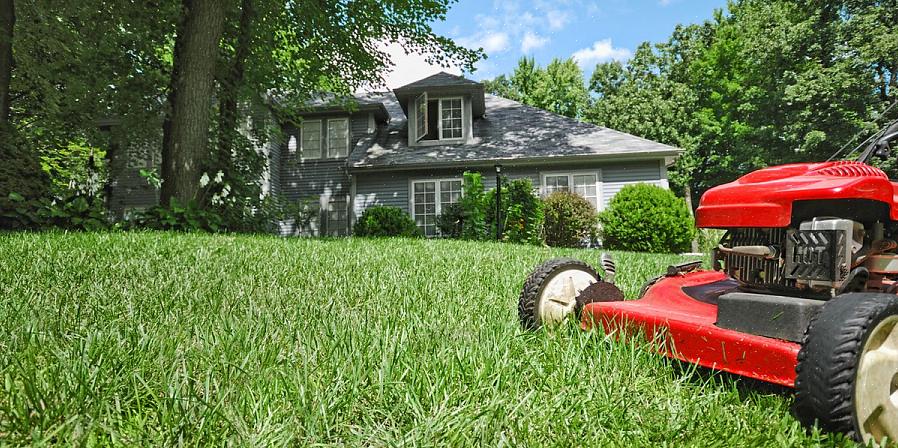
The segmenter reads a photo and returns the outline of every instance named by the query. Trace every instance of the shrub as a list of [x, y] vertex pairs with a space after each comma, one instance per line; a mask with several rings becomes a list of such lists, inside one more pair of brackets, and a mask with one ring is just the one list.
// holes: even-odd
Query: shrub
[[5, 200], [11, 205], [0, 213], [0, 217], [4, 222], [4, 228], [37, 230], [54, 228], [91, 231], [105, 229], [110, 227], [110, 222], [104, 203], [101, 199], [70, 193], [51, 199], [45, 198], [27, 200], [23, 195], [14, 192], [10, 192]]
[[202, 231], [217, 232], [225, 230], [222, 217], [214, 211], [201, 209], [193, 200], [186, 204], [182, 204], [173, 197], [168, 207], [157, 205], [139, 213], [133, 218], [128, 221], [128, 227], [161, 230], [190, 231]]
[[464, 219], [464, 211], [461, 203], [451, 203], [443, 206], [441, 215], [437, 216], [437, 226], [440, 232], [441, 236], [449, 238], [460, 238], [462, 234]]
[[591, 240], [596, 234], [597, 214], [592, 204], [581, 196], [575, 193], [564, 191], [558, 191], [549, 195], [544, 201], [545, 224], [544, 229], [546, 243], [551, 246], [570, 247], [577, 247], [582, 245], [584, 241]]
[[420, 232], [411, 216], [399, 208], [395, 207], [381, 206], [374, 206], [366, 209], [359, 218], [353, 229], [354, 235], [359, 236], [384, 237], [398, 236], [407, 237], [413, 237], [420, 236]]
[[[544, 217], [543, 204], [539, 197], [534, 193], [532, 182], [528, 179], [516, 179], [511, 181], [503, 180], [502, 184], [501, 211], [501, 220], [503, 241], [518, 243], [543, 244], [543, 229]], [[495, 235], [496, 229], [496, 189], [487, 192], [485, 200], [486, 220], [490, 235]]]
[[50, 197], [51, 187], [51, 180], [42, 169], [38, 155], [29, 150], [22, 140], [12, 130], [0, 129], [0, 188], [0, 229], [19, 229], [40, 227], [36, 220], [41, 203], [40, 199]]
[[665, 188], [646, 184], [627, 185], [615, 196], [600, 217], [604, 245], [610, 249], [660, 253], [674, 253], [688, 251], [695, 235], [694, 222], [684, 201]]
[[461, 238], [469, 240], [483, 240], [488, 238], [486, 224], [486, 216], [484, 198], [484, 187], [482, 181], [481, 174], [476, 172], [465, 172], [463, 175], [463, 193], [460, 202], [462, 211], [461, 232]]

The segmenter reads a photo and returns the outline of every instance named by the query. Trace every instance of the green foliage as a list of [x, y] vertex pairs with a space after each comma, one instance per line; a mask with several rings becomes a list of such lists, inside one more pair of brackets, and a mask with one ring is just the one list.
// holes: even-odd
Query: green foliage
[[[501, 210], [501, 224], [503, 240], [508, 242], [534, 244], [539, 245], [543, 244], [543, 230], [544, 214], [542, 200], [536, 195], [531, 180], [525, 178], [521, 179], [509, 180], [503, 178], [502, 187]], [[486, 193], [485, 200], [486, 221], [491, 235], [495, 235], [496, 217], [496, 190], [494, 189]]]
[[40, 157], [42, 170], [50, 177], [56, 190], [79, 189], [86, 193], [97, 194], [101, 186], [105, 183], [106, 169], [104, 162], [106, 154], [102, 149], [87, 146], [85, 141], [73, 142], [63, 147], [43, 151]]
[[374, 206], [366, 209], [359, 218], [354, 227], [353, 232], [355, 236], [366, 237], [416, 237], [421, 236], [421, 233], [410, 215], [398, 207], [382, 206]]
[[451, 238], [461, 238], [464, 225], [464, 210], [461, 203], [443, 204], [441, 213], [437, 218], [437, 226], [442, 237]]
[[[38, 155], [33, 153], [17, 134], [5, 133], [0, 144], [0, 200], [0, 221], [0, 229], [21, 228], [23, 224], [20, 219], [6, 216], [14, 210], [20, 210], [16, 215], [37, 214], [40, 199], [49, 197], [52, 188], [50, 179], [41, 169]], [[19, 197], [23, 200], [12, 201], [12, 197]]]
[[51, 199], [46, 197], [28, 200], [22, 195], [15, 192], [7, 194], [8, 208], [0, 210], [0, 229], [21, 230], [38, 230], [57, 229], [95, 231], [109, 228], [111, 224], [103, 200], [73, 193]]
[[636, 184], [626, 186], [614, 196], [607, 209], [600, 214], [602, 230], [603, 245], [609, 249], [659, 253], [675, 253], [688, 251], [695, 236], [694, 222], [684, 200], [675, 196], [670, 190], [649, 184]]
[[555, 191], [543, 200], [544, 216], [544, 230], [546, 245], [558, 247], [579, 247], [596, 236], [597, 226], [597, 212], [591, 203], [576, 193], [565, 191]]
[[486, 205], [484, 200], [485, 194], [481, 174], [477, 172], [465, 172], [463, 175], [463, 193], [460, 202], [462, 211], [461, 232], [461, 238], [469, 240], [482, 240], [489, 239], [486, 223]]
[[173, 197], [167, 207], [160, 205], [149, 208], [139, 213], [126, 223], [129, 228], [182, 231], [186, 232], [193, 231], [219, 232], [225, 230], [224, 220], [218, 213], [201, 208], [193, 201], [183, 204]]
[[537, 65], [534, 58], [521, 58], [511, 77], [507, 78], [503, 75], [483, 83], [487, 92], [547, 110], [560, 115], [575, 118], [583, 116], [589, 103], [589, 96], [583, 81], [582, 70], [572, 58], [564, 60], [554, 58], [545, 69]]

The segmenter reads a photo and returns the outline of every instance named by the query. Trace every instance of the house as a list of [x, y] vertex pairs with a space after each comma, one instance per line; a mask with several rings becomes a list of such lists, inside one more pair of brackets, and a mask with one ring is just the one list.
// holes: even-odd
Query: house
[[[321, 217], [312, 230], [316, 234], [345, 235], [363, 210], [374, 205], [396, 206], [410, 213], [426, 236], [437, 234], [436, 219], [445, 205], [460, 199], [463, 171], [481, 171], [487, 189], [495, 186], [495, 165], [500, 163], [503, 177], [529, 178], [542, 194], [569, 189], [579, 193], [601, 210], [624, 185], [642, 182], [667, 187], [667, 167], [681, 151], [677, 148], [558, 115], [484, 92], [483, 85], [459, 76], [440, 73], [387, 92], [357, 95], [351, 109], [320, 100], [301, 113], [302, 122], [286, 129], [286, 141], [273, 165], [272, 190], [295, 200], [317, 196], [322, 207]], [[284, 234], [298, 231], [288, 223], [283, 223]]]
[[[542, 195], [558, 190], [574, 190], [601, 210], [624, 185], [643, 182], [667, 187], [667, 168], [682, 150], [670, 146], [554, 114], [507, 99], [485, 93], [482, 84], [448, 73], [439, 73], [388, 92], [368, 93], [337, 101], [327, 97], [318, 98], [296, 113], [296, 121], [283, 124], [284, 139], [260, 148], [268, 156], [269, 166], [263, 182], [267, 191], [294, 201], [317, 201], [321, 214], [306, 228], [299, 229], [293, 221], [279, 223], [282, 234], [348, 235], [358, 216], [368, 207], [379, 205], [396, 206], [411, 214], [425, 235], [437, 235], [436, 219], [445, 205], [459, 200], [462, 193], [462, 174], [466, 171], [480, 171], [487, 189], [495, 187], [495, 165], [501, 165], [502, 175], [508, 178], [529, 178]], [[111, 191], [111, 208], [124, 215], [129, 209], [149, 206], [159, 199], [137, 172], [159, 164], [152, 143], [130, 149]]]

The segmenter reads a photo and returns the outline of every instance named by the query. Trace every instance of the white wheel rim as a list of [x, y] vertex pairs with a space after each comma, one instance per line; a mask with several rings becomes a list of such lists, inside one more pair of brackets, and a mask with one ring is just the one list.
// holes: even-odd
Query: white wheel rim
[[597, 282], [597, 278], [593, 274], [577, 269], [569, 269], [561, 272], [552, 277], [542, 290], [538, 308], [538, 315], [542, 324], [555, 324], [562, 321], [573, 312], [576, 305], [576, 298], [579, 293], [591, 284]]
[[891, 441], [898, 441], [898, 314], [886, 318], [874, 328], [865, 344], [860, 359], [855, 387], [855, 405], [858, 427], [864, 442], [874, 441], [881, 442], [886, 436]]

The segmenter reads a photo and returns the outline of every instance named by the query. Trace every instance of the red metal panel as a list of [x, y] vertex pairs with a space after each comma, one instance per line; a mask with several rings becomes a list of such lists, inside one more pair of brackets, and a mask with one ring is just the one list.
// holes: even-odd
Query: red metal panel
[[890, 182], [885, 174], [877, 168], [856, 162], [831, 162], [792, 164], [762, 169], [748, 174], [733, 182], [710, 189], [702, 197], [697, 211], [696, 224], [702, 228], [763, 227], [787, 227], [791, 220], [792, 205], [794, 201], [828, 199], [865, 199], [879, 201], [889, 205], [892, 219], [898, 220], [898, 209], [895, 205], [895, 197], [898, 185]]
[[681, 288], [725, 280], [726, 274], [714, 271], [698, 271], [688, 274], [663, 279], [651, 287], [642, 299], [631, 301], [591, 303], [585, 306], [582, 316], [582, 328], [591, 329], [595, 322], [600, 322], [607, 332], [644, 330], [648, 337], [664, 337], [664, 344], [659, 344], [659, 349], [664, 355], [703, 366], [794, 388], [796, 363], [800, 345], [792, 342], [748, 334], [716, 327], [717, 305], [696, 301], [684, 293]]

